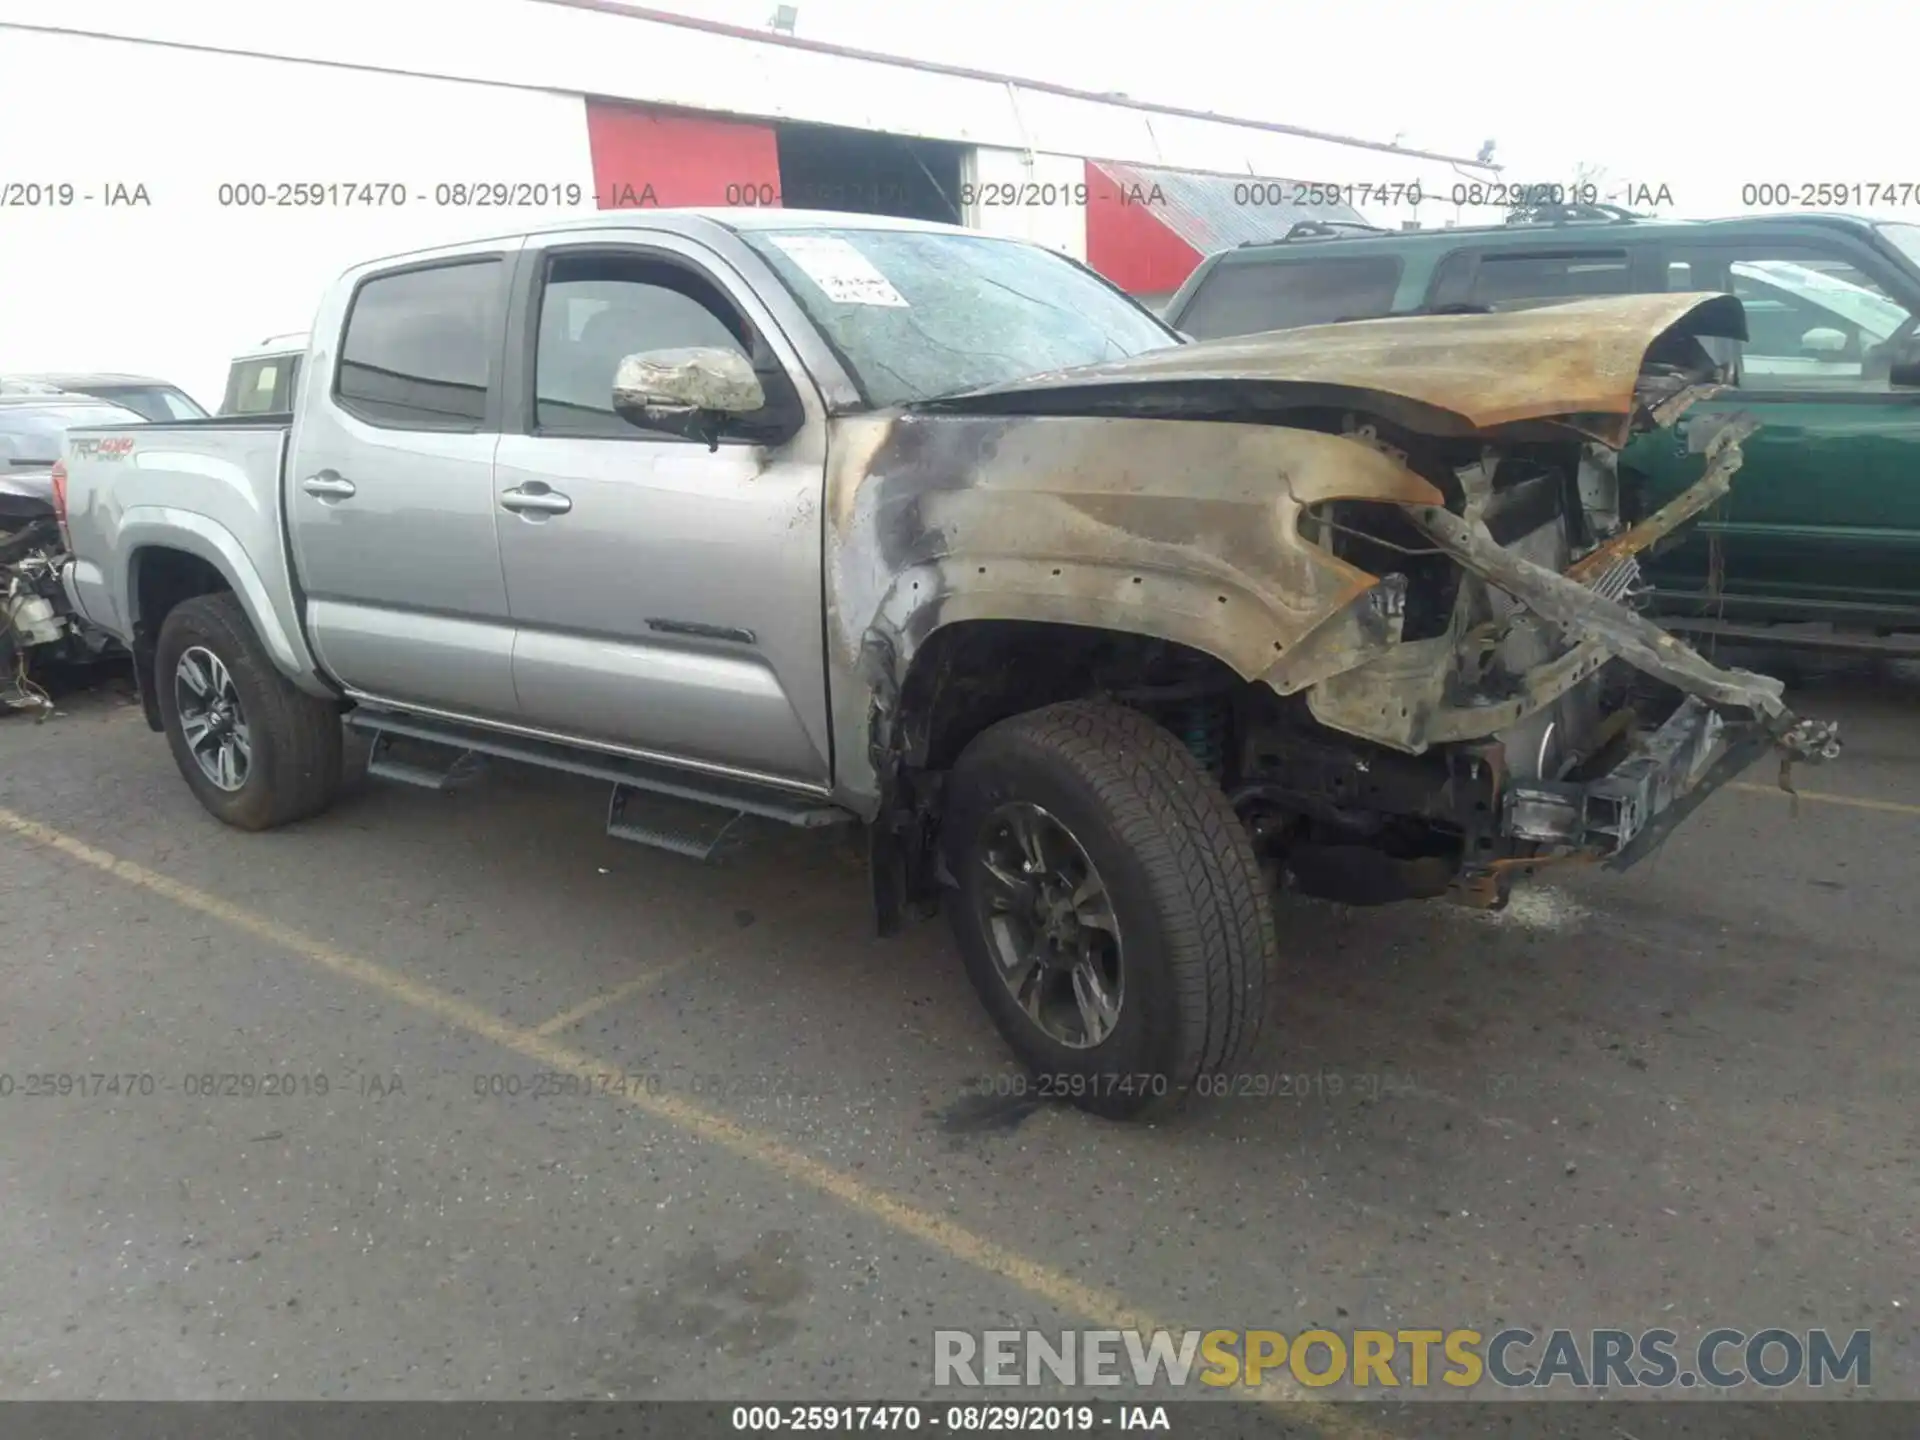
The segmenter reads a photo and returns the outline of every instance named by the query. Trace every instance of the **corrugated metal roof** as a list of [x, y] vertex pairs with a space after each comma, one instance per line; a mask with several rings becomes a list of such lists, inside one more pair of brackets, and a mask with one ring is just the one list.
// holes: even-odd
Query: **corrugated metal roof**
[[1282, 203], [1298, 182], [1263, 176], [1227, 176], [1096, 160], [1097, 167], [1121, 187], [1122, 194], [1136, 204], [1143, 196], [1150, 212], [1202, 256], [1247, 242], [1277, 239], [1302, 220], [1368, 223], [1358, 211], [1345, 204], [1311, 206]]

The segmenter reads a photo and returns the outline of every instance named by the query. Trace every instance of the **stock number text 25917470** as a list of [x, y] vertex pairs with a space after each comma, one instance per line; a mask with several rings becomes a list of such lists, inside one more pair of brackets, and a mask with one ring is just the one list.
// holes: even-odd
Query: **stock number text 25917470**
[[1920, 181], [1847, 182], [1781, 181], [1746, 182], [1741, 188], [1741, 205], [1757, 209], [1780, 208], [1905, 208], [1920, 203]]

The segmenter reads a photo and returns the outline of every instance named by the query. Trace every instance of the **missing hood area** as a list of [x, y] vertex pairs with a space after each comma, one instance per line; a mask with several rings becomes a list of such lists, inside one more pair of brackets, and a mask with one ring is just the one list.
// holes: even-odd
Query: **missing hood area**
[[1647, 617], [1640, 562], [1729, 493], [1756, 420], [1718, 405], [1690, 417], [1685, 444], [1701, 469], [1689, 488], [1656, 507], [1619, 455], [1633, 437], [1664, 428], [1724, 390], [1723, 343], [1746, 338], [1740, 302], [1717, 294], [1601, 298], [1486, 315], [1398, 317], [1187, 345], [921, 404], [852, 429], [829, 484], [829, 556], [841, 602], [831, 630], [860, 661], [873, 694], [868, 747], [881, 788], [948, 761], [940, 736], [968, 731], [953, 712], [1000, 714], [1040, 697], [1095, 693], [1147, 709], [1185, 740], [1229, 795], [1282, 882], [1351, 902], [1446, 894], [1479, 905], [1503, 904], [1511, 878], [1565, 860], [1636, 863], [1718, 786], [1772, 751], [1788, 766], [1838, 755], [1836, 726], [1794, 714], [1777, 679], [1715, 664]]

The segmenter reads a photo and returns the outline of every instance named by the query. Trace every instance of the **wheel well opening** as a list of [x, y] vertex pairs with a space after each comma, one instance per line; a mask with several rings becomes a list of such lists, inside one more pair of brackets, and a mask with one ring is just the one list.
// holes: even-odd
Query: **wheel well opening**
[[1143, 635], [1049, 622], [987, 620], [959, 622], [935, 632], [915, 657], [901, 690], [900, 717], [903, 758], [911, 769], [937, 771], [949, 769], [966, 745], [984, 729], [1011, 716], [1055, 703], [1101, 695], [1147, 708], [1157, 699], [1189, 700], [1228, 696], [1244, 683], [1225, 663], [1204, 652], [1174, 642]]
[[230, 586], [218, 569], [203, 558], [187, 552], [162, 548], [152, 548], [139, 552], [134, 587], [135, 613], [140, 627], [150, 636], [156, 636], [168, 613], [183, 601], [200, 595], [231, 590]]
[[230, 590], [226, 579], [210, 562], [188, 552], [157, 547], [140, 550], [135, 557], [131, 585], [133, 629], [131, 650], [134, 672], [148, 726], [156, 732], [164, 729], [154, 684], [154, 652], [159, 630], [170, 610], [194, 596]]
[[1142, 635], [1051, 622], [982, 620], [955, 622], [933, 633], [917, 650], [900, 684], [896, 704], [878, 711], [871, 741], [883, 792], [879, 820], [870, 830], [872, 876], [880, 934], [892, 934], [907, 913], [923, 919], [937, 909], [940, 886], [937, 839], [945, 808], [946, 774], [972, 739], [997, 722], [1057, 703], [1099, 697], [1139, 708], [1165, 722], [1216, 774], [1225, 760], [1233, 696], [1247, 683], [1217, 658], [1179, 644]]

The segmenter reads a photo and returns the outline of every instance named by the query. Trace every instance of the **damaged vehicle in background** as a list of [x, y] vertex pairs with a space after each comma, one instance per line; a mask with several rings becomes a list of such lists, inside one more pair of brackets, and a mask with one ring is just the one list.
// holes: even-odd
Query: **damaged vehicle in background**
[[1359, 901], [1442, 895], [1488, 907], [1545, 864], [1639, 862], [1707, 793], [1765, 753], [1820, 760], [1838, 752], [1833, 727], [1792, 714], [1776, 680], [1714, 665], [1631, 609], [1635, 564], [1727, 491], [1753, 423], [1738, 413], [1692, 429], [1700, 481], [1650, 514], [1617, 486], [1614, 457], [1633, 435], [1667, 427], [1721, 381], [1703, 338], [1744, 333], [1739, 301], [1702, 294], [1619, 297], [1503, 314], [1385, 319], [1191, 346], [1084, 266], [1037, 246], [909, 220], [756, 211], [616, 213], [357, 266], [322, 301], [290, 420], [77, 431], [65, 462], [74, 603], [131, 646], [147, 713], [201, 804], [226, 824], [262, 830], [322, 812], [340, 786], [342, 720], [374, 737], [370, 774], [444, 789], [498, 757], [608, 782], [610, 835], [701, 857], [760, 822], [864, 825], [879, 928], [948, 907], [972, 983], [1019, 1059], [1084, 1108], [1124, 1116], [1175, 1100], [1246, 1061], [1287, 967], [1273, 896], [1287, 887]]
[[56, 514], [53, 472], [67, 428], [77, 424], [137, 425], [142, 417], [123, 407], [84, 396], [63, 393], [48, 383], [19, 381], [0, 386], [0, 709], [50, 711], [53, 702], [31, 673], [40, 664], [87, 664], [118, 647], [110, 635], [75, 616], [59, 578], [68, 551]]
[[179, 387], [158, 378], [130, 374], [97, 372], [77, 373], [68, 372], [11, 377], [12, 381], [45, 385], [63, 393], [101, 400], [131, 411], [143, 419], [154, 421], [177, 421], [207, 418], [208, 412]]

